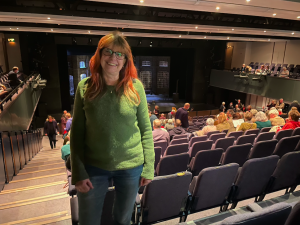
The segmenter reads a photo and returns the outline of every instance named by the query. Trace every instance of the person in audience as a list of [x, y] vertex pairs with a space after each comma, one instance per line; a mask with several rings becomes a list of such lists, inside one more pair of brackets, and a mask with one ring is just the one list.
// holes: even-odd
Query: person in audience
[[255, 122], [257, 126], [257, 128], [261, 130], [262, 128], [267, 127], [271, 127], [272, 125], [270, 119], [269, 121], [265, 113], [260, 111], [261, 112], [257, 112], [255, 116]]
[[225, 112], [226, 107], [225, 106], [225, 102], [222, 102], [222, 103], [219, 109], [220, 112]]
[[225, 114], [225, 112], [224, 114], [223, 112], [219, 114], [218, 120], [218, 124], [216, 125], [216, 129], [220, 131], [221, 133], [224, 130], [228, 130], [230, 129], [230, 125], [228, 121], [227, 122], [227, 118]]
[[252, 122], [255, 122], [256, 121], [255, 117], [258, 112], [256, 109], [251, 109], [250, 112], [251, 112], [253, 117], [252, 118]]
[[234, 125], [233, 121], [240, 120], [241, 118], [240, 113], [233, 113], [232, 116], [233, 117], [229, 119], [228, 122], [230, 126], [229, 130], [228, 131], [227, 135], [231, 132], [232, 132], [236, 131], [236, 127], [234, 127]]
[[292, 108], [287, 115], [287, 118], [285, 120], [286, 123], [289, 122], [290, 119], [288, 115], [290, 112], [294, 110], [299, 112], [297, 108], [296, 107], [292, 107]]
[[282, 130], [293, 129], [293, 130], [299, 127], [300, 127], [300, 121], [299, 123], [300, 115], [299, 111], [294, 107], [292, 108], [295, 108], [294, 110], [292, 110], [288, 113], [289, 119], [287, 123], [280, 129]]
[[154, 113], [157, 118], [159, 118], [159, 106], [157, 105], [155, 105]]
[[172, 119], [175, 118], [176, 110], [176, 108], [174, 107], [172, 107], [172, 111], [169, 113], [168, 114], [168, 119]]
[[279, 129], [281, 128], [279, 127], [285, 125], [285, 120], [283, 118], [279, 117], [279, 113], [277, 109], [275, 107], [269, 111], [269, 114], [272, 127], [270, 130], [270, 132], [275, 132]]
[[246, 67], [246, 73], [247, 73], [251, 72], [252, 68], [253, 67], [247, 66]]
[[243, 64], [241, 70], [242, 72], [246, 72], [246, 66], [247, 65]]
[[63, 145], [65, 145], [69, 140], [70, 142], [70, 139], [71, 129], [67, 134], [64, 139]]
[[173, 121], [172, 119], [169, 119], [165, 126], [165, 129], [168, 131], [174, 128]]
[[4, 85], [0, 83], [0, 100], [4, 99], [12, 90], [12, 88], [8, 88]]
[[67, 113], [66, 115], [67, 121], [65, 131], [68, 132], [70, 131], [72, 124], [72, 122], [73, 118], [72, 118], [70, 113]]
[[69, 140], [66, 144], [61, 147], [61, 154], [62, 154], [61, 158], [66, 162], [68, 158], [70, 155], [70, 144]]
[[268, 66], [267, 64], [266, 69], [264, 72], [266, 75], [270, 75], [271, 73], [271, 71], [269, 65]]
[[261, 65], [261, 68], [256, 70], [255, 74], [259, 74], [264, 73], [265, 69], [264, 65]]
[[238, 112], [241, 111], [241, 110], [238, 105], [239, 104], [236, 104], [234, 110], [234, 112]]
[[277, 102], [276, 100], [272, 100], [271, 103], [272, 104], [267, 105], [268, 109], [269, 110], [274, 107], [276, 106]]
[[154, 142], [161, 141], [167, 141], [168, 145], [169, 144], [170, 138], [169, 134], [166, 130], [161, 128], [162, 125], [160, 120], [156, 119], [157, 120], [154, 120], [153, 124], [153, 128], [154, 130], [152, 131], [153, 139]]
[[19, 68], [15, 66], [15, 67], [12, 68], [12, 72], [11, 70], [8, 74], [8, 77], [9, 83], [12, 89], [16, 88], [20, 83], [21, 85], [21, 81], [18, 79], [17, 74], [19, 70]]
[[228, 111], [230, 109], [234, 109], [233, 103], [231, 101], [230, 104], [228, 106]]
[[286, 67], [283, 67], [282, 73], [281, 71], [279, 78], [280, 77], [288, 77], [289, 76], [289, 72]]
[[159, 119], [161, 120], [165, 120], [166, 118], [164, 113], [162, 113]]
[[300, 112], [300, 106], [297, 100], [295, 100], [290, 104], [288, 112], [289, 111], [291, 111], [292, 107], [296, 107], [299, 112]]
[[64, 109], [63, 115], [61, 117], [61, 124], [60, 129], [61, 127], [60, 133], [63, 134], [64, 134], [64, 133], [66, 126], [67, 120], [68, 120], [66, 116], [67, 115], [67, 111], [65, 110]]
[[240, 111], [239, 113], [242, 120], [243, 118], [244, 120], [244, 112]]
[[44, 134], [49, 137], [50, 145], [51, 149], [56, 148], [56, 135], [57, 135], [59, 130], [57, 124], [57, 123], [53, 118], [52, 116], [48, 116], [48, 120], [45, 122], [44, 127]]
[[180, 126], [182, 125], [180, 119], [176, 119], [175, 122], [174, 127], [173, 129], [168, 131], [169, 132], [170, 140], [172, 140], [175, 135], [179, 135], [184, 134], [186, 133], [185, 129], [184, 129]]
[[193, 133], [195, 137], [196, 136], [200, 136], [207, 135], [208, 132], [212, 131], [216, 131], [217, 129], [215, 125], [214, 124], [214, 120], [212, 118], [208, 118], [206, 121], [206, 126], [203, 127], [202, 130], [200, 130], [196, 132]]
[[239, 126], [238, 124], [237, 129], [237, 131], [241, 131], [245, 132], [247, 130], [256, 129], [257, 127], [256, 123], [254, 123], [252, 122], [252, 118], [253, 116], [251, 112], [246, 112], [244, 116], [244, 120], [246, 121]]
[[250, 113], [251, 109], [251, 105], [249, 105], [246, 107], [246, 111], [249, 111]]
[[285, 106], [285, 102], [284, 104], [282, 97], [279, 101], [278, 103], [277, 101], [277, 105], [276, 103], [275, 107], [277, 110], [279, 109], [283, 110]]
[[176, 113], [175, 119], [179, 119], [181, 121], [182, 125], [183, 128], [187, 128], [189, 127], [188, 118], [188, 109], [190, 108], [190, 104], [189, 103], [185, 103], [184, 107], [179, 108], [177, 112]]
[[194, 126], [193, 118], [189, 116], [188, 119], [189, 126]]
[[243, 110], [244, 105], [242, 104], [240, 99], [238, 99], [238, 108], [241, 110]]
[[133, 62], [133, 58], [130, 46], [122, 34], [116, 31], [106, 35], [100, 39], [96, 50], [89, 63], [91, 76], [80, 81], [75, 96], [71, 139], [70, 143], [71, 151], [72, 185], [74, 183], [77, 190], [79, 213], [79, 224], [90, 225], [100, 224], [102, 213], [102, 208], [111, 178], [115, 187], [115, 194], [113, 210], [114, 224], [130, 224], [134, 204], [139, 187], [149, 184], [154, 176], [154, 163], [155, 159], [153, 137], [149, 117], [146, 96], [142, 82], [138, 80], [137, 72]]
[[148, 111], [149, 119], [150, 117], [150, 122], [152, 130], [153, 130], [153, 122], [155, 119], [159, 119], [154, 115], [154, 112], [152, 111]]

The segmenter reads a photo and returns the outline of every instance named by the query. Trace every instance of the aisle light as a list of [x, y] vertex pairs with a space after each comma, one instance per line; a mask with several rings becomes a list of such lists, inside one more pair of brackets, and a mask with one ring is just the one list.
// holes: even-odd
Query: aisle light
[[50, 20], [52, 18], [49, 17], [46, 19]]
[[229, 39], [229, 37], [226, 38]]
[[294, 35], [294, 32], [292, 32], [292, 35]]
[[278, 14], [274, 13], [273, 12], [273, 16], [276, 16]]
[[181, 37], [181, 35], [178, 36]]
[[206, 35], [204, 38], [206, 39]]
[[221, 8], [218, 6], [217, 5], [216, 10], [219, 10]]
[[198, 29], [198, 26], [196, 26], [195, 29]]

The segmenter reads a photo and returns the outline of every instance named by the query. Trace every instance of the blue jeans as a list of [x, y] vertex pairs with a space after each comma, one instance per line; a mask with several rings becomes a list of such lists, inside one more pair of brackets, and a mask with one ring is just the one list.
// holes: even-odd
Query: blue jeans
[[143, 165], [137, 167], [132, 169], [115, 171], [109, 171], [103, 170], [99, 168], [87, 165], [86, 168], [87, 173], [89, 174], [90, 180], [94, 188], [86, 193], [82, 193], [78, 192], [79, 216], [79, 225], [100, 225], [101, 218], [103, 205], [106, 193], [109, 186], [109, 182], [112, 178], [115, 188], [115, 196], [113, 210], [112, 214], [114, 219], [114, 225], [130, 225], [131, 218], [137, 193], [139, 188], [139, 183], [141, 174], [143, 169]]

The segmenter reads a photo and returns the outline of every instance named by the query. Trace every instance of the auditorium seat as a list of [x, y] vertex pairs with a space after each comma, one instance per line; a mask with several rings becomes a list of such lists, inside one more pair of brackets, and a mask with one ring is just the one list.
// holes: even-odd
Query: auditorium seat
[[252, 145], [248, 143], [249, 144], [237, 145], [231, 146], [224, 152], [222, 157], [221, 164], [223, 165], [231, 163], [238, 163], [241, 168], [247, 160], [249, 153], [252, 147]]
[[234, 137], [231, 137], [227, 138], [221, 138], [216, 141], [212, 146], [212, 149], [221, 148], [222, 148], [224, 152], [228, 149], [228, 147], [232, 146], [234, 143], [235, 138]]
[[271, 176], [275, 169], [279, 158], [279, 157], [274, 155], [269, 157], [251, 159], [245, 162], [238, 175], [234, 183], [234, 187], [232, 188], [232, 192], [229, 200], [232, 204], [230, 209], [234, 209], [239, 201], [250, 198], [259, 196], [263, 193], [269, 181]]
[[242, 131], [236, 131], [234, 132], [230, 132], [228, 136], [226, 137], [235, 137], [235, 139], [236, 141], [238, 137], [243, 135], [244, 132]]
[[193, 176], [198, 176], [198, 175], [204, 168], [218, 166], [221, 159], [221, 157], [223, 153], [223, 149], [216, 149], [212, 150], [204, 150], [197, 152], [196, 156], [193, 158], [192, 159], [189, 166], [189, 170], [192, 172]]
[[69, 185], [68, 186], [68, 194], [71, 196], [75, 196], [77, 193], [77, 189], [76, 191], [75, 185], [72, 185], [71, 180], [72, 179], [71, 176], [67, 178], [68, 180]]
[[[6, 177], [6, 183], [8, 183], [12, 180], [15, 173], [13, 161], [12, 149], [11, 148], [10, 139], [7, 132], [2, 132], [0, 133], [2, 140], [2, 146], [1, 146], [4, 151], [4, 155], [3, 153], [4, 158], [4, 162]], [[1, 141], [0, 143], [1, 145]]]
[[[8, 133], [10, 140], [11, 147], [12, 153], [14, 167], [15, 173], [16, 176], [18, 174], [21, 168], [21, 165], [19, 151], [17, 139], [15, 133], [16, 132], [10, 132]], [[22, 169], [24, 166], [25, 165], [22, 165]]]
[[293, 131], [292, 129], [287, 129], [289, 130], [282, 130], [278, 131], [274, 137], [274, 139], [278, 139], [276, 140], [281, 141], [279, 140], [285, 137], [290, 137], [292, 135]]
[[279, 142], [275, 139], [271, 139], [273, 140], [261, 141], [256, 143], [251, 150], [248, 158], [250, 159], [255, 158], [260, 158], [269, 156], [274, 152], [276, 145]]
[[211, 131], [207, 133], [207, 137], [209, 138], [212, 134], [219, 134], [221, 132], [219, 131]]
[[202, 136], [192, 137], [190, 141], [189, 142], [189, 148], [191, 148], [194, 143], [197, 142], [202, 141], [206, 141], [207, 140], [207, 136], [205, 135]]
[[179, 144], [188, 143], [188, 139], [185, 137], [186, 138], [176, 139], [174, 141], [174, 139], [171, 141], [169, 145], [174, 145]]
[[261, 129], [260, 132], [260, 133], [269, 132], [271, 129], [271, 127], [265, 127]]
[[273, 153], [273, 155], [278, 155], [280, 158], [285, 154], [289, 152], [291, 152], [295, 150], [298, 143], [299, 143], [300, 138], [299, 134], [298, 136], [286, 137], [281, 139], [277, 144], [275, 149]]
[[266, 194], [284, 189], [286, 189], [286, 193], [289, 193], [294, 191], [298, 184], [300, 184], [300, 179], [299, 181], [300, 175], [300, 152], [298, 151], [296, 152], [290, 152], [284, 155], [278, 163], [278, 164], [270, 179], [269, 178], [269, 183], [264, 193], [260, 196], [259, 201], [263, 200]]
[[169, 155], [179, 154], [183, 153], [187, 153], [188, 151], [188, 143], [183, 143], [185, 144], [181, 144], [169, 145], [164, 153], [164, 156]]
[[163, 156], [168, 145], [167, 141], [156, 141], [158, 142], [154, 142], [154, 147], [161, 147], [161, 152], [162, 156]]
[[[186, 215], [189, 211], [189, 213], [193, 213], [207, 209], [215, 207], [221, 206], [225, 203], [225, 199], [228, 195], [231, 187], [237, 174], [238, 169], [239, 165], [234, 163], [221, 166], [206, 168], [201, 171], [198, 176], [195, 176], [192, 181], [189, 188], [189, 192], [192, 194], [189, 196], [186, 211]], [[184, 219], [186, 220], [186, 216]]]
[[259, 134], [260, 130], [258, 129], [252, 129], [250, 130], [246, 130], [244, 134], [245, 135], [255, 134], [257, 136]]
[[[0, 142], [0, 193], [4, 187], [6, 180], [6, 173], [4, 161], [4, 157], [2, 147], [2, 142]], [[0, 134], [0, 141], [1, 139], [1, 132]]]
[[299, 225], [300, 223], [300, 200], [292, 209], [291, 213], [289, 215], [288, 219], [286, 221], [285, 225]]
[[248, 134], [250, 135], [245, 135], [238, 137], [239, 138], [235, 141], [235, 145], [239, 145], [246, 144], [248, 143], [253, 144], [255, 139], [257, 135], [255, 134]]
[[[24, 165], [28, 162], [26, 158], [25, 146], [23, 144], [23, 140], [22, 133], [23, 132], [19, 131], [17, 133], [16, 131], [16, 136], [19, 148], [20, 155], [20, 159], [24, 167]], [[41, 149], [40, 146], [39, 149]]]
[[299, 127], [295, 129], [294, 128], [292, 135], [293, 136], [300, 135], [300, 127]]
[[212, 140], [214, 144], [218, 139], [223, 138], [225, 138], [226, 134], [224, 133], [219, 133], [215, 134], [211, 134], [208, 139], [208, 140]]
[[166, 176], [156, 177], [146, 187], [143, 194], [141, 200], [137, 195], [135, 206], [135, 224], [152, 224], [158, 221], [162, 221], [168, 219], [181, 217], [183, 213], [183, 210], [186, 204], [186, 199], [190, 183], [193, 175], [189, 172], [183, 172], [185, 173], [180, 173]]
[[155, 156], [154, 171], [155, 171], [158, 164], [160, 160], [161, 156], [161, 147], [154, 147]]
[[173, 136], [173, 139], [171, 140], [178, 139], [182, 139], [186, 138], [187, 140], [187, 134], [183, 134], [181, 135], [177, 135]]
[[157, 176], [161, 176], [173, 174], [180, 172], [183, 172], [187, 170], [187, 166], [189, 161], [189, 157], [188, 153], [181, 153], [183, 154], [169, 155], [164, 157], [160, 159], [160, 161], [157, 166], [156, 170], [156, 174]]
[[254, 144], [260, 141], [272, 140], [275, 134], [275, 132], [261, 132], [256, 138], [254, 142]]
[[213, 141], [209, 140], [205, 141], [195, 142], [189, 150], [189, 154], [192, 159], [197, 153], [198, 152], [202, 150], [208, 150], [212, 149]]

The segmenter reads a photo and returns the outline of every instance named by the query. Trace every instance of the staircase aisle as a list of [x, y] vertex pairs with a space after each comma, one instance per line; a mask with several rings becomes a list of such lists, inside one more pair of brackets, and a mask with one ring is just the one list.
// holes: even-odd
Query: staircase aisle
[[71, 224], [70, 203], [70, 198], [67, 192], [67, 187], [64, 187], [67, 183], [65, 166], [64, 162], [61, 158], [61, 153], [60, 149], [63, 143], [61, 135], [57, 136], [58, 141], [55, 149], [51, 150], [48, 138], [44, 137], [42, 142], [43, 146], [42, 150], [28, 163], [10, 183], [5, 185], [4, 189], [0, 193], [0, 225], [11, 225], [15, 224], [22, 225], [39, 225], [46, 224], [69, 225]]

